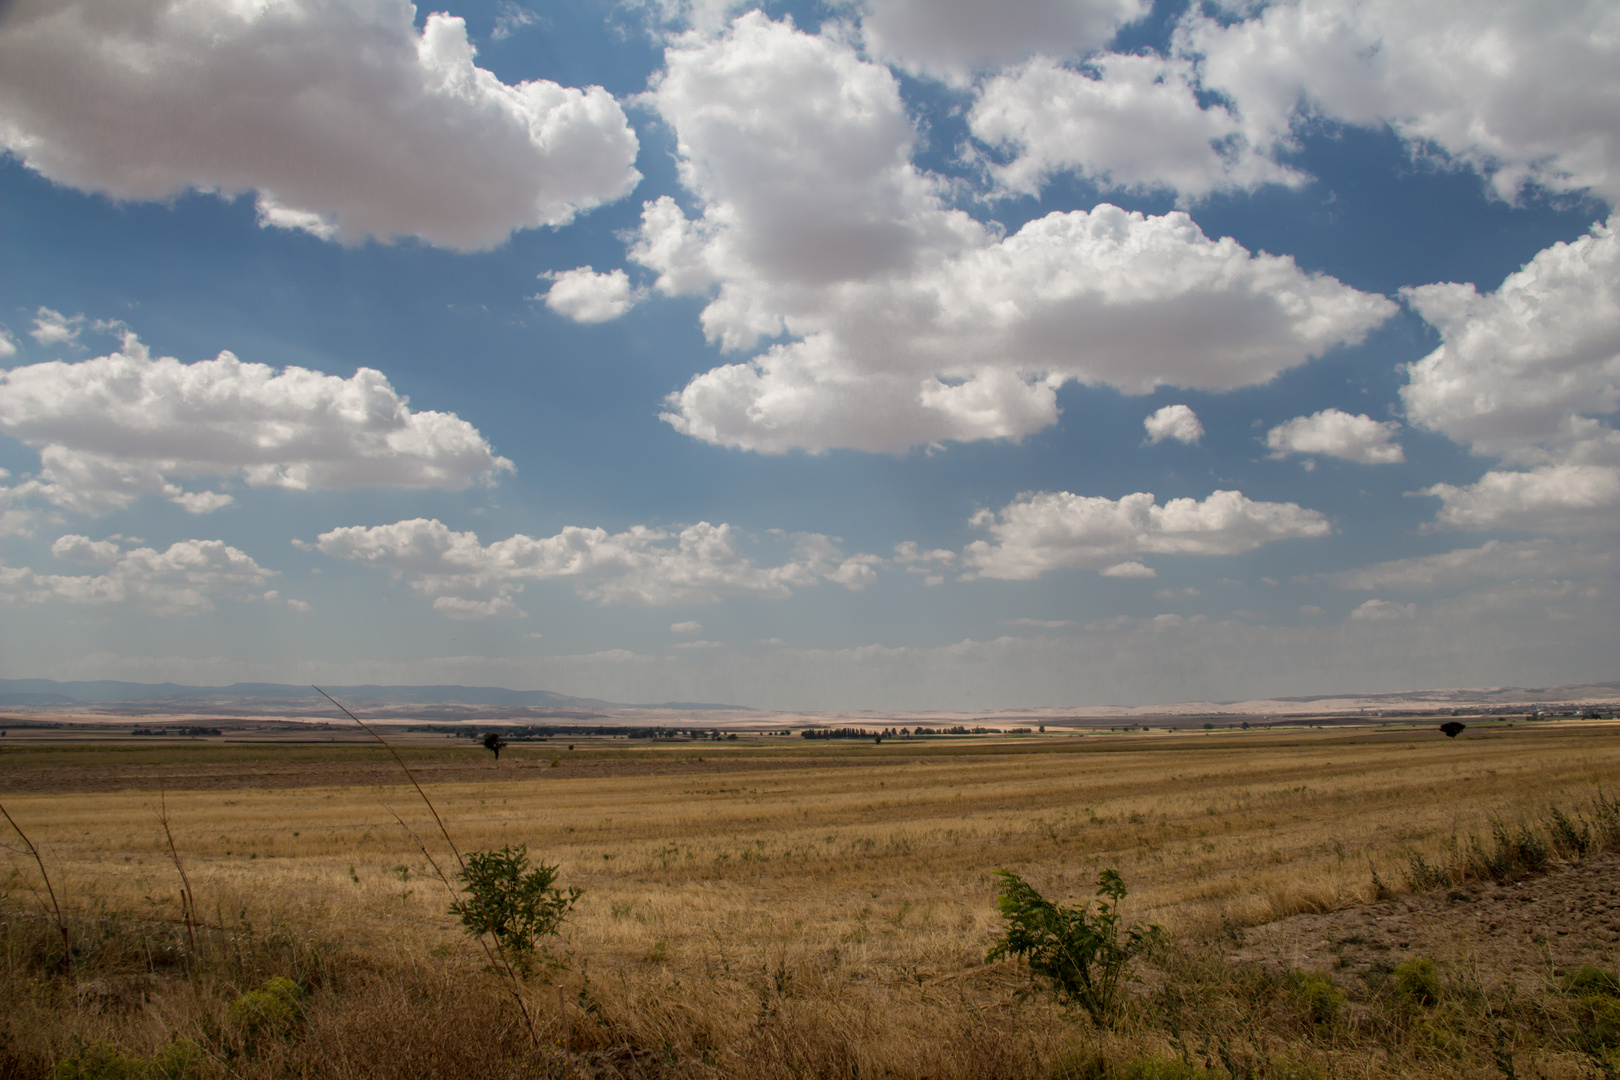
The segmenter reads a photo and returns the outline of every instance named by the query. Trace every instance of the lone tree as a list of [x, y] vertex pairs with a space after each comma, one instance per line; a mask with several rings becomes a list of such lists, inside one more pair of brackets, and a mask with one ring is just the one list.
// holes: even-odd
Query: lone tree
[[497, 762], [501, 751], [507, 746], [507, 742], [499, 732], [492, 731], [483, 735], [482, 745], [494, 754]]
[[1449, 738], [1454, 738], [1466, 729], [1466, 725], [1457, 721], [1449, 721], [1439, 726], [1440, 730]]

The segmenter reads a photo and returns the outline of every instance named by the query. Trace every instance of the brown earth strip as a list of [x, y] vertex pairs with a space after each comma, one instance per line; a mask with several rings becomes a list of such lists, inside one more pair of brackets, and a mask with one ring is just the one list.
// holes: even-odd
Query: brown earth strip
[[1593, 856], [1546, 876], [1506, 885], [1473, 881], [1460, 888], [1430, 892], [1331, 913], [1300, 915], [1244, 931], [1244, 945], [1230, 956], [1233, 962], [1255, 962], [1272, 968], [1323, 971], [1369, 979], [1412, 956], [1422, 955], [1467, 969], [1486, 985], [1509, 980], [1524, 990], [1544, 989], [1549, 982], [1588, 963], [1611, 971], [1620, 968], [1620, 852]]
[[[244, 763], [95, 766], [28, 765], [0, 771], [0, 793], [78, 793], [119, 791], [280, 789], [393, 785], [404, 782], [397, 765], [391, 761], [335, 761], [288, 764]], [[568, 760], [553, 768], [547, 760], [506, 763], [412, 762], [410, 768], [420, 783], [430, 784], [525, 782], [621, 777], [702, 775], [901, 764], [903, 760], [887, 757], [862, 760], [852, 755], [833, 758], [786, 755], [766, 758], [636, 758]]]

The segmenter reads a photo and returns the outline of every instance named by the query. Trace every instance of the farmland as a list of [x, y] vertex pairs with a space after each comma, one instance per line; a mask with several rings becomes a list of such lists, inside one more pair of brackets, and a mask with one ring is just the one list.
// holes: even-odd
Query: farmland
[[[426, 808], [385, 750], [354, 743], [14, 742], [0, 758], [0, 799], [40, 850], [79, 951], [75, 971], [63, 970], [37, 868], [21, 844], [10, 843], [0, 885], [6, 969], [0, 1074], [28, 1075], [104, 1041], [146, 1061], [177, 1038], [192, 1041], [196, 1075], [1098, 1076], [1109, 1075], [1410, 1075], [1592, 1075], [1604, 1062], [1559, 980], [1586, 963], [1613, 971], [1620, 960], [1620, 910], [1577, 921], [1563, 933], [1536, 925], [1460, 935], [1450, 915], [1562, 880], [1613, 896], [1616, 864], [1598, 850], [1531, 882], [1409, 882], [1414, 856], [1441, 867], [1497, 824], [1539, 826], [1553, 801], [1573, 813], [1615, 782], [1620, 728], [1605, 721], [1480, 722], [1452, 741], [1428, 726], [1108, 733], [842, 743], [775, 738], [641, 745], [596, 736], [511, 747], [498, 760], [464, 741], [401, 738], [402, 750], [462, 851], [524, 845], [583, 892], [553, 953], [524, 985], [545, 1045], [537, 1055], [500, 980], [446, 911], [450, 898], [427, 858], [455, 865]], [[1140, 963], [1122, 1018], [1107, 1032], [1059, 1009], [1018, 964], [984, 962], [1002, 923], [995, 906], [995, 870], [1013, 869], [1051, 899], [1083, 900], [1110, 866], [1129, 886], [1125, 918], [1164, 925], [1172, 945]], [[296, 1024], [267, 1042], [233, 1027], [228, 1004], [272, 975], [289, 975], [309, 992]], [[1361, 918], [1380, 900], [1408, 932], [1373, 956], [1357, 941], [1331, 950], [1336, 918]], [[1435, 960], [1443, 991], [1418, 1013], [1391, 997], [1389, 973], [1414, 955]], [[1330, 1017], [1301, 1004], [1299, 956], [1336, 981]], [[185, 869], [201, 924], [186, 939], [175, 854]], [[1290, 936], [1291, 916], [1313, 920], [1309, 943]]]

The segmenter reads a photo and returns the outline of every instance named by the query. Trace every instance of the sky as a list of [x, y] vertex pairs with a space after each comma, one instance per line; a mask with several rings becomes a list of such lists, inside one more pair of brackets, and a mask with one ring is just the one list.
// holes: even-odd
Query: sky
[[780, 709], [999, 709], [1584, 682], [1619, 678], [1615, 554], [1620, 518], [1620, 4], [1558, 0], [996, 0], [554, 0], [415, 8], [396, 0], [11, 0], [0, 13], [0, 678], [500, 685], [632, 702], [711, 701]]

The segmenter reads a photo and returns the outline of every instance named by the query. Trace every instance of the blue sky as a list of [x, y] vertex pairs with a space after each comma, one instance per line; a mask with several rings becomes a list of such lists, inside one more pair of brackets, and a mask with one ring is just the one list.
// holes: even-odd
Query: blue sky
[[1620, 520], [1620, 247], [1609, 218], [1620, 186], [1620, 9], [1601, 3], [1154, 3], [1143, 0], [864, 0], [755, 6], [722, 0], [460, 5], [439, 13], [389, 1], [37, 2], [0, 14], [0, 622], [0, 676], [19, 677], [495, 684], [633, 701], [706, 700], [795, 709], [987, 708], [1179, 701], [1471, 685], [1541, 685], [1616, 678], [1615, 529]]

